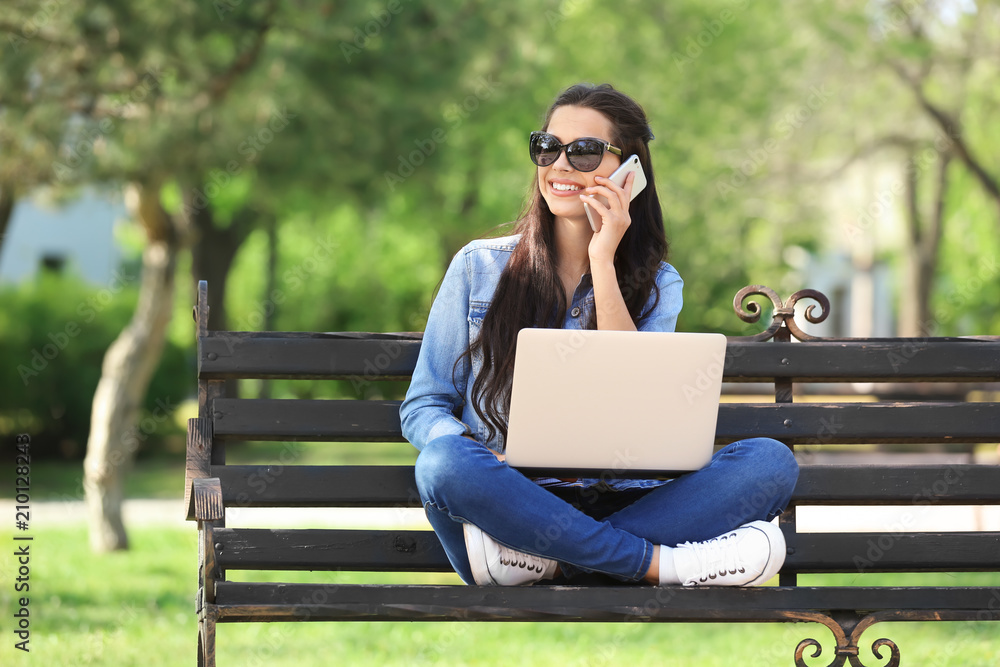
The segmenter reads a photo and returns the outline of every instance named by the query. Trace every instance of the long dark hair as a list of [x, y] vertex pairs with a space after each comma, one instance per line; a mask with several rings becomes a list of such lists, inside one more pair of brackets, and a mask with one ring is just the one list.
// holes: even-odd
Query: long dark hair
[[[537, 174], [533, 174], [532, 196], [513, 229], [521, 237], [500, 277], [493, 300], [484, 317], [481, 330], [467, 352], [469, 362], [477, 356], [482, 358], [482, 368], [473, 385], [472, 398], [475, 410], [487, 427], [490, 441], [499, 432], [505, 440], [517, 333], [524, 327], [561, 327], [567, 306], [563, 288], [557, 274], [554, 238], [554, 218], [539, 189]], [[659, 297], [655, 282], [660, 261], [666, 258], [668, 249], [648, 146], [652, 136], [645, 113], [639, 104], [610, 85], [576, 84], [561, 93], [546, 113], [542, 130], [547, 129], [555, 109], [564, 106], [587, 107], [600, 112], [612, 122], [611, 143], [621, 148], [625, 158], [636, 153], [649, 183], [629, 205], [631, 223], [620, 242], [614, 261], [619, 286], [632, 319], [637, 325], [651, 292]], [[596, 315], [592, 312], [586, 328], [596, 329]]]

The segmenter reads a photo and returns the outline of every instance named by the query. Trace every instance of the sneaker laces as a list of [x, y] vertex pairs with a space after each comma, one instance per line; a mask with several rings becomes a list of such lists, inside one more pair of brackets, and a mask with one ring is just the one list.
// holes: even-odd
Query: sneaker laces
[[515, 550], [499, 543], [498, 544], [500, 556], [500, 561], [502, 565], [524, 569], [530, 572], [544, 573], [548, 565], [551, 561], [547, 559]]
[[[702, 542], [693, 543], [687, 542], [680, 546], [690, 548], [692, 554], [697, 560], [699, 567], [700, 574], [697, 578], [698, 583], [704, 583], [729, 574], [745, 573], [745, 568], [740, 562], [737, 544], [732, 542], [739, 536], [734, 531], [725, 535]], [[694, 581], [696, 577], [691, 577], [688, 581]]]

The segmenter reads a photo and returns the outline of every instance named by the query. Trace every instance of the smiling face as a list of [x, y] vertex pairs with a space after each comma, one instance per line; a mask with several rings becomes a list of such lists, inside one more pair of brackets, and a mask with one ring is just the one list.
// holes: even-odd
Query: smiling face
[[[537, 167], [539, 189], [553, 215], [558, 218], [580, 221], [588, 225], [583, 202], [578, 198], [584, 188], [595, 185], [595, 176], [610, 176], [621, 163], [621, 158], [606, 150], [601, 163], [595, 171], [581, 172], [571, 166], [563, 150], [554, 164], [544, 167]], [[566, 105], [555, 109], [546, 130], [564, 144], [583, 137], [597, 138], [613, 144], [612, 123], [604, 114], [588, 107]]]

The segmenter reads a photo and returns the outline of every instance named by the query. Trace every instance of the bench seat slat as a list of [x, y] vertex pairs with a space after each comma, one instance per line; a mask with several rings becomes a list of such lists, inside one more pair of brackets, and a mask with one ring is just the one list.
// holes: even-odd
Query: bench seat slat
[[611, 586], [588, 588], [567, 586], [491, 587], [455, 585], [435, 586], [419, 585], [397, 586], [220, 582], [216, 588], [221, 622], [264, 621], [356, 621], [360, 620], [483, 621], [581, 621], [604, 622], [636, 620], [680, 621], [691, 620], [705, 621], [796, 620], [790, 614], [823, 611], [927, 610], [928, 617], [940, 620], [985, 620], [982, 615], [1000, 604], [1000, 589], [988, 587], [751, 587], [747, 588]]
[[[231, 569], [400, 571], [451, 571], [451, 567], [433, 531], [304, 529], [300, 530], [227, 528], [215, 530], [214, 540], [220, 545], [218, 559], [220, 567]], [[994, 570], [1000, 557], [1000, 532], [896, 533], [800, 533], [788, 539], [793, 552], [786, 557], [785, 570], [798, 572], [965, 571]]]
[[[221, 479], [225, 506], [232, 507], [419, 507], [421, 503], [416, 488], [412, 466], [352, 466], [229, 465], [212, 467], [211, 474]], [[853, 505], [931, 505], [1000, 504], [1000, 466], [963, 464], [957, 465], [867, 466], [802, 465], [793, 499], [800, 504]]]
[[[721, 445], [742, 438], [758, 436], [775, 438], [787, 443], [810, 444], [913, 442], [995, 442], [1000, 431], [1000, 403], [915, 403], [721, 404], [719, 410], [716, 440]], [[402, 441], [398, 412], [400, 401], [313, 400], [299, 399], [217, 399], [214, 404], [213, 424], [215, 437], [221, 439], [328, 441]]]

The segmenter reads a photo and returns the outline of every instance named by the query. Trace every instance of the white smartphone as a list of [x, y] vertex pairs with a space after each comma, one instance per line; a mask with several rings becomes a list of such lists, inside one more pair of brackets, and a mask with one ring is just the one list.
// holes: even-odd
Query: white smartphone
[[[637, 155], [633, 154], [622, 163], [609, 178], [613, 182], [623, 188], [628, 173], [634, 172], [635, 176], [632, 188], [631, 196], [633, 200], [648, 184]], [[589, 221], [594, 232], [599, 232], [602, 224], [601, 216], [589, 206], [585, 204], [584, 208]], [[606, 198], [597, 195], [599, 201], [606, 206], [608, 205]]]

